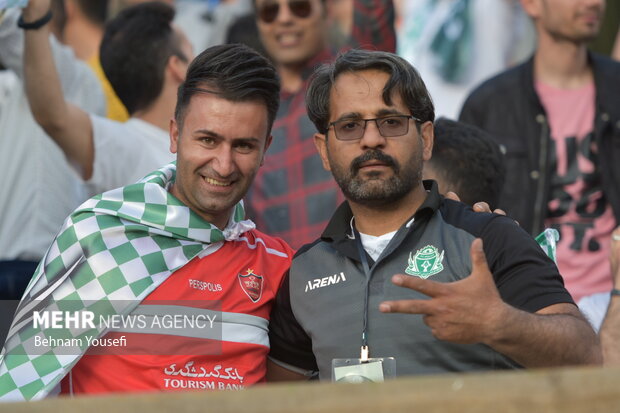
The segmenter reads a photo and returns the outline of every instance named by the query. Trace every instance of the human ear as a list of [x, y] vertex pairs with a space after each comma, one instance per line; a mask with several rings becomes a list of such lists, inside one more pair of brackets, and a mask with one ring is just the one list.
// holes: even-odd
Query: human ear
[[314, 136], [314, 143], [321, 158], [324, 169], [331, 172], [331, 169], [327, 155], [327, 138], [326, 134], [315, 133]]
[[434, 140], [434, 131], [433, 122], [428, 121], [421, 124], [421, 136], [423, 147], [423, 160], [426, 161], [430, 160], [432, 156], [432, 152]]
[[175, 118], [171, 118], [170, 121], [169, 125], [170, 147], [170, 152], [173, 153], [177, 153], [178, 149], [179, 131], [178, 125]]

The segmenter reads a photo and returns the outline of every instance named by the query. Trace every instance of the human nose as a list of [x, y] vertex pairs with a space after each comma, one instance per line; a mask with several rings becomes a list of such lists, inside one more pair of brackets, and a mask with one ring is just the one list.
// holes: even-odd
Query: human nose
[[234, 171], [233, 151], [231, 147], [223, 145], [218, 152], [214, 160], [213, 165], [213, 170], [221, 177], [227, 177], [231, 175]]
[[279, 3], [279, 7], [277, 15], [275, 21], [277, 22], [284, 23], [292, 21], [293, 15], [290, 9], [287, 1], [284, 1]]
[[366, 121], [362, 136], [360, 142], [363, 148], [369, 148], [384, 147], [386, 140], [386, 138], [382, 136], [379, 130], [378, 125], [376, 120], [370, 120]]

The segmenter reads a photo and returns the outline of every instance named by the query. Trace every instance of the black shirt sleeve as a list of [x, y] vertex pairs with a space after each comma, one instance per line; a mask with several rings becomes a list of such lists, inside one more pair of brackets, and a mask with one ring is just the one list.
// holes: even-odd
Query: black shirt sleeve
[[484, 228], [481, 235], [487, 260], [502, 299], [509, 304], [515, 307], [532, 313], [551, 305], [561, 303], [575, 304], [570, 294], [565, 288], [563, 280], [556, 265], [544, 252], [534, 239], [511, 219], [503, 216], [494, 216]]
[[311, 339], [297, 321], [293, 313], [290, 302], [289, 275], [287, 274], [278, 292], [274, 306], [271, 313], [269, 330], [270, 348], [270, 357], [274, 359], [305, 370], [318, 371], [318, 367], [312, 349], [312, 343]]

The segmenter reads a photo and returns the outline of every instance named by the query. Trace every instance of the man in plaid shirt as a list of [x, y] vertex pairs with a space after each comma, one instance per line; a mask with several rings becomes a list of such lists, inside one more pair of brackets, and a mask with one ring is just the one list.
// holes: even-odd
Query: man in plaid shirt
[[[313, 240], [326, 226], [332, 212], [344, 198], [328, 171], [324, 170], [312, 139], [316, 131], [306, 114], [305, 95], [309, 78], [315, 68], [322, 63], [329, 62], [341, 51], [356, 47], [394, 52], [395, 48], [395, 36], [393, 27], [394, 11], [391, 0], [356, 0], [348, 2], [338, 2], [322, 0], [256, 0], [257, 22], [262, 41], [277, 69], [282, 81], [281, 103], [273, 128], [273, 142], [265, 157], [265, 163], [259, 172], [247, 197], [251, 216], [259, 228], [270, 234], [284, 238], [294, 249]], [[328, 34], [328, 8], [345, 4], [344, 14], [349, 16], [351, 29], [342, 28], [350, 33], [348, 38], [340, 42], [340, 47], [331, 43]]]

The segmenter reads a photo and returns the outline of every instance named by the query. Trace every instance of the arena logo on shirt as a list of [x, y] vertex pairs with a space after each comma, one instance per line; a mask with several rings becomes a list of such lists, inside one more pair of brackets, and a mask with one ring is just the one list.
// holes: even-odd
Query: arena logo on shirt
[[440, 254], [438, 249], [430, 244], [418, 250], [413, 256], [413, 252], [410, 252], [408, 262], [408, 267], [404, 270], [407, 274], [425, 279], [442, 271], [444, 268], [442, 263], [444, 258], [444, 250]]
[[238, 274], [239, 284], [240, 282], [241, 287], [248, 297], [255, 303], [259, 301], [262, 295], [263, 285], [263, 277], [254, 273], [252, 269], [247, 269], [246, 274]]
[[304, 293], [315, 289], [337, 284], [341, 282], [347, 281], [344, 272], [340, 272], [339, 274], [337, 273], [330, 276], [315, 279], [308, 281], [305, 287]]

